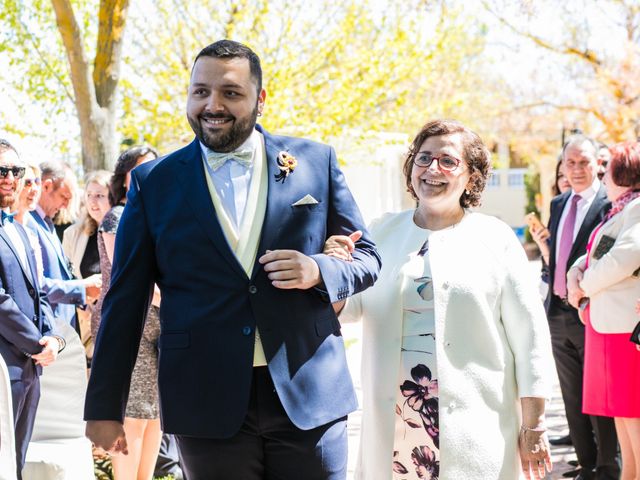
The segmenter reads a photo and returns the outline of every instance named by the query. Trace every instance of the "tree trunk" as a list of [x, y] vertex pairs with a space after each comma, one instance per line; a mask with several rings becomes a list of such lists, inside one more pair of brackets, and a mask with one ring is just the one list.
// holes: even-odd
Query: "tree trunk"
[[82, 33], [76, 19], [70, 0], [51, 0], [56, 15], [57, 25], [67, 53], [74, 92], [74, 101], [81, 130], [82, 159], [84, 170], [110, 169], [116, 159], [118, 150], [116, 142], [116, 92], [119, 76], [122, 42], [129, 0], [100, 0], [98, 42], [93, 74], [92, 76], [82, 42]]

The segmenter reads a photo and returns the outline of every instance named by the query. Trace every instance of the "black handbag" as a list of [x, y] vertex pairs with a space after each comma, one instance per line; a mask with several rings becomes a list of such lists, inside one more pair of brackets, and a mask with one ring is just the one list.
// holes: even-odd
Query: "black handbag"
[[635, 327], [631, 335], [630, 341], [639, 345], [640, 345], [640, 321]]

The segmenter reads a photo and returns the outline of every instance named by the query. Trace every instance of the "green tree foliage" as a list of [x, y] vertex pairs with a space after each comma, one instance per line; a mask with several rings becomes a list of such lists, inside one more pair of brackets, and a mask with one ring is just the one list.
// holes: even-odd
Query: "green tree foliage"
[[[415, 0], [386, 3], [372, 1], [320, 2], [256, 0], [184, 2], [179, 0], [134, 0], [129, 10], [114, 123], [117, 133], [112, 135], [112, 144], [148, 142], [165, 152], [190, 140], [192, 136], [184, 115], [185, 95], [193, 57], [203, 46], [223, 37], [239, 40], [255, 49], [263, 61], [264, 85], [268, 93], [267, 107], [260, 123], [273, 132], [306, 136], [324, 141], [348, 137], [355, 143], [366, 143], [380, 131], [413, 133], [427, 120], [436, 116], [455, 117], [486, 133], [494, 128], [492, 113], [495, 103], [504, 103], [505, 91], [495, 87], [483, 60], [485, 28], [450, 1], [427, 2]], [[51, 4], [64, 0], [0, 0], [3, 4], [1, 48], [10, 57], [11, 67], [21, 71], [20, 78], [0, 72], [0, 80], [12, 86], [15, 109], [33, 112], [34, 103], [42, 109], [44, 128], [75, 130], [70, 120], [90, 98], [79, 99]], [[101, 60], [105, 42], [100, 40], [100, 9], [106, 0], [75, 0], [72, 5], [82, 38], [78, 39], [87, 58], [95, 58], [93, 68], [94, 86], [97, 67], [109, 74], [109, 62]], [[0, 121], [25, 135], [49, 133], [35, 130], [28, 114], [21, 118], [0, 117]], [[77, 151], [72, 137], [61, 147], [52, 143], [52, 150], [64, 148]], [[84, 155], [85, 167], [92, 165]]]

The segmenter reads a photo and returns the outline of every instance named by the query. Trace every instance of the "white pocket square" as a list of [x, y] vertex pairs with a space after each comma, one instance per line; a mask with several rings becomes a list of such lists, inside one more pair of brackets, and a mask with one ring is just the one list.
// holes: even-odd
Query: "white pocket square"
[[314, 197], [309, 194], [305, 195], [305, 196], [294, 203], [293, 202], [292, 206], [311, 205], [320, 203], [314, 198]]

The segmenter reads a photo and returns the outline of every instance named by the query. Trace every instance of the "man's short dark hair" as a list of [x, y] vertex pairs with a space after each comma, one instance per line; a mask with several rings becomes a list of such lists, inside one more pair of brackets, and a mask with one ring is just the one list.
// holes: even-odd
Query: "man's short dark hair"
[[209, 45], [201, 50], [196, 57], [194, 61], [194, 66], [198, 59], [205, 56], [215, 58], [227, 59], [238, 58], [246, 58], [249, 62], [251, 76], [256, 80], [257, 86], [257, 92], [259, 96], [262, 89], [262, 72], [260, 60], [256, 53], [245, 45], [228, 39], [224, 39]]
[[3, 153], [10, 150], [17, 154], [18, 155], [17, 151], [13, 145], [7, 140], [2, 138], [0, 138], [0, 153]]

